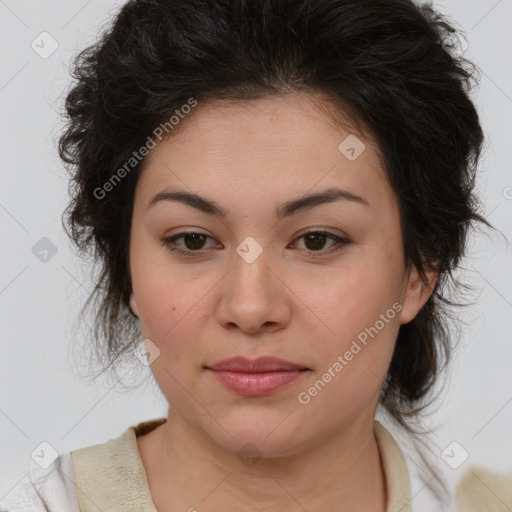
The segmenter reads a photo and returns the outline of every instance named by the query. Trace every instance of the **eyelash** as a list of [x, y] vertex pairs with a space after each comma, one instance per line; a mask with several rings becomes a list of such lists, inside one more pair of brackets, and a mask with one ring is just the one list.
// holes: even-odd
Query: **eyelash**
[[[303, 234], [295, 240], [297, 241], [311, 234], [317, 234], [324, 235], [328, 238], [338, 243], [329, 249], [326, 251], [322, 250], [314, 251], [304, 249], [314, 257], [319, 257], [336, 252], [351, 243], [351, 240], [337, 236], [332, 233], [319, 230], [321, 231], [310, 231]], [[175, 241], [183, 238], [188, 235], [201, 235], [207, 238], [213, 238], [209, 236], [198, 232], [183, 232], [172, 236], [161, 239], [162, 245], [171, 251], [181, 256], [192, 258], [200, 256], [201, 250], [191, 251], [193, 250], [183, 250], [175, 247], [171, 247], [171, 244]], [[314, 253], [324, 253], [317, 256]]]

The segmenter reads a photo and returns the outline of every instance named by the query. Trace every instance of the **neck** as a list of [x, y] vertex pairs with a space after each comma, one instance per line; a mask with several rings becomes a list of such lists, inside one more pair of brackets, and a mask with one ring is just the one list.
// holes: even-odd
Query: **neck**
[[311, 512], [329, 510], [364, 510], [370, 512], [385, 512], [387, 501], [385, 479], [377, 443], [373, 430], [373, 416], [356, 420], [340, 431], [323, 437], [319, 442], [286, 457], [263, 458], [242, 464], [237, 454], [226, 450], [214, 443], [200, 432], [190, 427], [175, 410], [169, 409], [167, 421], [148, 435], [138, 438], [139, 449], [143, 460], [153, 501], [160, 512], [175, 510], [205, 511], [221, 509], [225, 511], [243, 510], [276, 512], [284, 509]]

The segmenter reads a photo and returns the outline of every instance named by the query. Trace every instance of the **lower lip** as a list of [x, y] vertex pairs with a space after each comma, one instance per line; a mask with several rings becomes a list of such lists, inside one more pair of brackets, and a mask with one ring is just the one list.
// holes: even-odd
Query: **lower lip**
[[242, 396], [262, 396], [270, 394], [283, 388], [303, 375], [307, 370], [278, 371], [255, 373], [248, 373], [228, 371], [223, 371], [209, 370], [214, 372], [215, 377], [228, 389]]

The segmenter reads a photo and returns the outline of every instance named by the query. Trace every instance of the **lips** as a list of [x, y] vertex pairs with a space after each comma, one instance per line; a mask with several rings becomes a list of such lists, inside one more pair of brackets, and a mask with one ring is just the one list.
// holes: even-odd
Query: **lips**
[[307, 373], [310, 369], [301, 365], [273, 357], [265, 356], [252, 361], [242, 357], [234, 357], [217, 362], [207, 368], [225, 388], [241, 396], [254, 397], [268, 395], [286, 387]]
[[212, 370], [248, 373], [258, 373], [278, 371], [287, 371], [308, 370], [303, 365], [297, 364], [278, 358], [267, 356], [260, 357], [252, 361], [243, 357], [237, 356], [220, 361], [207, 367]]

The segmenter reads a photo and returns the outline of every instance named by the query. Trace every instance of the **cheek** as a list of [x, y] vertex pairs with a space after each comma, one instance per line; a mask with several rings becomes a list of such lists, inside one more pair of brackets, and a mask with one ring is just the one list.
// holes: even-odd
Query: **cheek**
[[144, 336], [150, 338], [155, 337], [160, 340], [163, 333], [172, 328], [179, 317], [180, 313], [178, 306], [179, 302], [178, 298], [179, 294], [179, 290], [175, 287], [167, 286], [165, 277], [154, 268], [143, 266], [135, 270], [133, 274], [133, 289], [136, 299], [139, 312], [139, 318]]
[[192, 278], [184, 272], [177, 272], [167, 264], [148, 264], [148, 260], [140, 259], [141, 265], [137, 266], [137, 262], [134, 258], [133, 287], [139, 312], [139, 319], [143, 338], [151, 340], [159, 348], [161, 357], [154, 364], [155, 370], [161, 372], [163, 363], [169, 372], [174, 373], [180, 369], [186, 361], [195, 359], [194, 363], [200, 363], [197, 357], [197, 348], [198, 340], [202, 339], [210, 316], [208, 312], [211, 307], [208, 303], [208, 291], [213, 287], [212, 277], [202, 276]]
[[[184, 314], [186, 298], [184, 285], [177, 278], [176, 272], [171, 272], [165, 253], [146, 233], [139, 233], [135, 232], [132, 241], [130, 257], [133, 291], [139, 312], [139, 319], [144, 336], [149, 337], [154, 336], [161, 340], [162, 335], [173, 327]], [[132, 242], [136, 239], [141, 241], [136, 244]]]
[[328, 410], [337, 417], [350, 416], [376, 399], [384, 383], [392, 356], [399, 327], [398, 315], [399, 303], [393, 303], [379, 295], [373, 287], [364, 288], [357, 279], [352, 282], [345, 282], [345, 287], [332, 292], [329, 296], [331, 300], [324, 297], [322, 318], [332, 332], [326, 335], [324, 328], [322, 336], [315, 346], [315, 374], [310, 384], [313, 388], [312, 393], [319, 391], [314, 399], [319, 414], [324, 410]]
[[315, 345], [316, 373], [315, 378], [327, 382], [325, 391], [318, 394], [318, 405], [323, 404], [328, 408], [335, 404], [339, 404], [338, 414], [343, 414], [368, 402], [379, 393], [387, 373], [399, 327], [399, 286], [397, 286], [399, 270], [391, 265], [389, 259], [375, 258], [359, 259], [318, 282], [317, 286], [300, 289], [306, 302], [319, 318], [312, 316], [309, 323], [311, 335], [319, 340]]
[[[338, 340], [342, 344], [356, 337], [367, 328], [373, 326], [377, 320], [392, 307], [399, 297], [398, 281], [393, 268], [361, 264], [348, 266], [324, 278], [313, 286], [308, 287], [297, 284], [298, 294], [311, 311], [309, 315], [318, 325], [318, 333], [322, 332], [324, 338]], [[394, 315], [394, 309], [388, 316]]]

